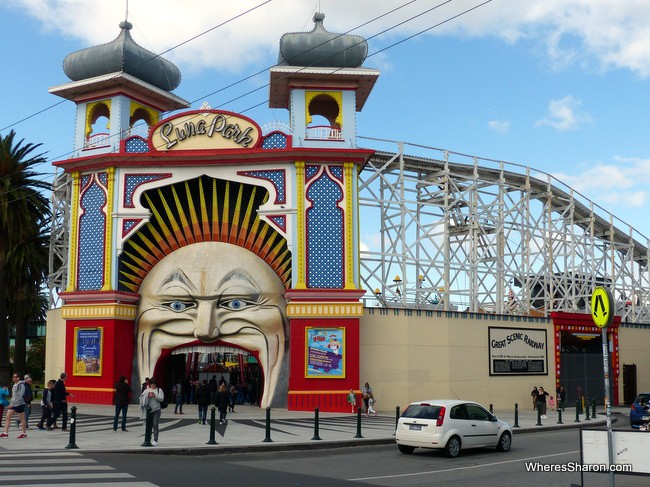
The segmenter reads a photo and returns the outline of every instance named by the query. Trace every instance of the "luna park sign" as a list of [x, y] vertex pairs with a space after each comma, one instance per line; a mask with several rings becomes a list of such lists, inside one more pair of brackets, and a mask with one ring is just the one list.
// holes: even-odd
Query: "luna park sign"
[[151, 144], [153, 148], [160, 151], [187, 150], [232, 149], [253, 148], [257, 145], [261, 137], [261, 129], [254, 121], [235, 113], [211, 110], [204, 110], [184, 113], [164, 120], [155, 127], [151, 134]]

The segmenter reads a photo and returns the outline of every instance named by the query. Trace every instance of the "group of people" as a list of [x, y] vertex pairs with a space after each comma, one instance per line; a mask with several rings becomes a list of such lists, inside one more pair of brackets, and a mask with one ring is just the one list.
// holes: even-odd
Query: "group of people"
[[[234, 384], [228, 384], [222, 377], [218, 382], [215, 374], [210, 380], [203, 379], [196, 388], [196, 401], [198, 408], [198, 420], [199, 424], [206, 424], [208, 407], [211, 405], [215, 405], [219, 412], [219, 424], [226, 424], [226, 417], [228, 412], [235, 412], [238, 390]], [[183, 382], [179, 379], [177, 383], [172, 390], [175, 400], [175, 409], [174, 414], [185, 414], [182, 412], [183, 402]]]
[[[29, 420], [32, 410], [32, 403], [34, 399], [33, 378], [28, 374], [24, 376], [16, 371], [12, 376], [13, 385], [10, 393], [7, 385], [0, 388], [0, 427], [2, 427], [2, 419], [5, 409], [7, 410], [4, 427], [4, 431], [0, 434], [0, 438], [8, 438], [12, 417], [17, 416], [17, 425], [21, 431], [17, 438], [22, 439], [27, 438], [27, 429], [29, 429]], [[41, 417], [37, 426], [39, 430], [51, 430], [58, 429], [56, 423], [59, 417], [62, 417], [62, 430], [67, 432], [68, 407], [67, 400], [71, 394], [67, 392], [65, 385], [67, 374], [63, 372], [58, 380], [49, 380], [40, 400], [41, 412]]]
[[566, 393], [564, 387], [560, 385], [556, 390], [556, 399], [552, 396], [541, 386], [534, 386], [534, 387], [530, 394], [532, 398], [533, 409], [539, 411], [541, 418], [547, 418], [546, 411], [547, 413], [547, 402], [551, 409], [555, 411], [555, 401], [557, 398], [557, 407], [564, 409], [564, 404], [566, 397]]
[[[371, 415], [376, 416], [379, 414], [374, 409], [375, 400], [372, 389], [367, 381], [361, 389], [361, 395], [363, 403], [365, 408], [365, 413], [367, 417]], [[351, 389], [347, 397], [347, 401], [350, 407], [352, 413], [357, 413], [357, 408], [356, 404], [357, 402], [357, 396], [353, 389]]]

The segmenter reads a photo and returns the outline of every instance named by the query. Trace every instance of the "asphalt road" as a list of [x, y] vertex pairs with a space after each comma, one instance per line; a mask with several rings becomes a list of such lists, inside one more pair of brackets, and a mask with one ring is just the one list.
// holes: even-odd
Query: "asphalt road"
[[[48, 485], [64, 482], [68, 485], [85, 479], [85, 486], [99, 485], [103, 470], [115, 476], [113, 485], [103, 478], [101, 485], [181, 487], [198, 484], [204, 487], [230, 485], [276, 487], [323, 487], [363, 485], [398, 487], [433, 486], [450, 486], [457, 487], [465, 485], [496, 486], [551, 485], [562, 487], [580, 483], [580, 474], [576, 472], [526, 472], [526, 463], [563, 464], [579, 461], [579, 434], [577, 430], [515, 435], [511, 452], [503, 453], [488, 449], [462, 452], [458, 459], [448, 459], [439, 452], [419, 450], [410, 455], [401, 454], [395, 446], [371, 446], [327, 450], [229, 454], [211, 454], [203, 456], [184, 456], [153, 454], [98, 454], [70, 452], [65, 464], [56, 464], [56, 457], [49, 457], [46, 464], [33, 457], [29, 462], [33, 472], [38, 472], [49, 478]], [[649, 485], [650, 478], [617, 474], [614, 481], [617, 487], [640, 487]], [[585, 474], [585, 487], [609, 486], [608, 474]], [[71, 472], [79, 477], [75, 479], [69, 477], [53, 478], [49, 469], [57, 465], [62, 467], [59, 471]], [[39, 484], [33, 480], [21, 482], [19, 475], [11, 477], [11, 482], [0, 481], [2, 485]]]

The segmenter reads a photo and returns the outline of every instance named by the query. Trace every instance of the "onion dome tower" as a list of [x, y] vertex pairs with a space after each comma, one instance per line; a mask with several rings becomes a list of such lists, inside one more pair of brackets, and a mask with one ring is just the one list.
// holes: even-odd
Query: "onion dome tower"
[[149, 128], [157, 123], [163, 112], [189, 107], [189, 103], [170, 92], [180, 85], [181, 71], [171, 62], [139, 46], [131, 36], [132, 23], [124, 21], [119, 24], [121, 31], [117, 38], [111, 42], [77, 51], [68, 55], [63, 62], [64, 73], [73, 81], [49, 89], [51, 93], [75, 102], [77, 106], [75, 130], [74, 158], [110, 152], [119, 152], [122, 140], [131, 135], [140, 135], [146, 138]]
[[294, 147], [356, 148], [356, 112], [362, 109], [379, 75], [377, 70], [362, 67], [368, 52], [367, 41], [359, 35], [329, 33], [323, 26], [324, 14], [316, 13], [313, 18], [315, 25], [311, 32], [288, 33], [281, 36], [278, 65], [271, 69], [270, 98], [270, 108], [289, 108]]

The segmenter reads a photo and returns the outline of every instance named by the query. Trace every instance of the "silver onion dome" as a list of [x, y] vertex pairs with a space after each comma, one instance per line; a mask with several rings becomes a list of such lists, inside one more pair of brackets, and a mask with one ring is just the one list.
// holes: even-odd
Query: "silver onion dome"
[[330, 33], [323, 27], [324, 13], [316, 13], [313, 18], [315, 25], [311, 32], [293, 33], [284, 34], [280, 40], [279, 65], [322, 67], [338, 67], [353, 68], [360, 67], [366, 58], [368, 51], [367, 41], [363, 37], [356, 35]]
[[181, 78], [180, 70], [171, 62], [141, 47], [131, 38], [130, 31], [133, 25], [127, 21], [122, 21], [119, 26], [121, 31], [117, 38], [111, 42], [77, 51], [70, 54], [64, 59], [63, 68], [66, 75], [73, 81], [78, 81], [116, 72], [124, 72], [165, 91], [172, 91], [180, 84]]

